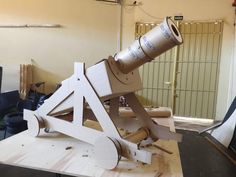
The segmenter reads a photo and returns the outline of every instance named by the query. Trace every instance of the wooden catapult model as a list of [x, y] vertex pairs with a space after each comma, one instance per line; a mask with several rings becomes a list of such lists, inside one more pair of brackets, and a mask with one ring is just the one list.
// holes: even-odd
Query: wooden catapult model
[[[141, 37], [126, 49], [120, 52], [114, 57], [109, 57], [86, 69], [84, 63], [74, 63], [74, 74], [70, 77], [62, 82], [61, 87], [39, 108], [36, 111], [24, 110], [24, 119], [28, 121], [28, 132], [34, 136], [38, 136], [41, 129], [48, 128], [70, 136], [94, 146], [94, 158], [97, 164], [106, 169], [111, 169], [115, 168], [122, 157], [151, 164], [152, 153], [139, 147], [141, 143], [149, 142], [153, 142], [160, 139], [181, 141], [181, 135], [170, 131], [169, 128], [159, 125], [153, 121], [135, 96], [134, 92], [142, 88], [142, 84], [137, 68], [147, 62], [152, 60], [157, 56], [173, 47], [182, 43], [182, 37], [174, 23], [170, 18], [166, 18], [162, 23]], [[124, 96], [127, 101], [129, 106], [133, 110], [137, 117], [136, 119], [126, 118], [119, 116], [119, 96]], [[94, 129], [86, 124], [86, 120], [96, 118], [97, 122], [100, 126], [100, 130]], [[109, 111], [104, 105], [105, 100], [110, 100]], [[121, 130], [132, 132], [126, 136], [122, 136]]]

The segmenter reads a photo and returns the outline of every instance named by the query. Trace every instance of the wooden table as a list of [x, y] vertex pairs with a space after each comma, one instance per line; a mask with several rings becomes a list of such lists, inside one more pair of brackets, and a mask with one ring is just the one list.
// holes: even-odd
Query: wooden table
[[[157, 176], [166, 177], [183, 177], [178, 147], [177, 143], [174, 141], [159, 141], [155, 143], [158, 145], [174, 154], [169, 154], [155, 147], [148, 147], [150, 150], [155, 152], [152, 165], [148, 165], [137, 162], [133, 162], [122, 158], [117, 168], [111, 171], [104, 170], [96, 166], [93, 159], [93, 146], [62, 134], [58, 133], [42, 134], [40, 137], [34, 138], [28, 135], [27, 130], [4, 140], [0, 142], [0, 163], [16, 166], [40, 170], [69, 175], [76, 176], [106, 177], [159, 177]], [[169, 118], [163, 119], [156, 119], [159, 124], [170, 126], [170, 130], [174, 130], [173, 119]]]

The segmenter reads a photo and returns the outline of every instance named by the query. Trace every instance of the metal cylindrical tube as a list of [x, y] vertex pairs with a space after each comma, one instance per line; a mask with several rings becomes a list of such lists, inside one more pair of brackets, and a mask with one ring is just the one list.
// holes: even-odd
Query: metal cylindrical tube
[[138, 39], [133, 42], [128, 48], [118, 53], [115, 57], [116, 62], [119, 68], [122, 72], [126, 74], [144, 64], [145, 63], [150, 61], [161, 54], [175, 46], [180, 44], [184, 41], [183, 40], [180, 33], [178, 29], [174, 23], [171, 19], [167, 17], [161, 24], [145, 34]]

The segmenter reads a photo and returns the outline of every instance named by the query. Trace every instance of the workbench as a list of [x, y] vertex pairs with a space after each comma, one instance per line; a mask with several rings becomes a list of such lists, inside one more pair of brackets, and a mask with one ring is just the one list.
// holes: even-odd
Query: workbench
[[[113, 177], [111, 176], [121, 177], [183, 177], [178, 145], [176, 141], [164, 141], [160, 140], [156, 142], [156, 146], [146, 147], [151, 151], [155, 152], [153, 159], [153, 163], [150, 165], [137, 162], [133, 162], [124, 158], [122, 158], [116, 169], [111, 171], [105, 170], [96, 166], [93, 159], [93, 146], [70, 137], [56, 132], [52, 133], [43, 133], [38, 137], [31, 137], [26, 130], [23, 132], [1, 141], [0, 144], [0, 163], [15, 166], [51, 172], [76, 176], [105, 177]], [[161, 118], [159, 119], [155, 119], [159, 124], [170, 127], [170, 130], [174, 131], [174, 124], [172, 118]]]

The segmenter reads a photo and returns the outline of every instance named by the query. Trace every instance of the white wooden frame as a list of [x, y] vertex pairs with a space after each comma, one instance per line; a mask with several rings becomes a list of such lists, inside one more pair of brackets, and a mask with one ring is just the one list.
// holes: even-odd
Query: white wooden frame
[[[134, 74], [133, 79], [134, 80], [127, 83], [120, 82], [119, 78], [113, 76], [107, 60], [105, 60], [91, 67], [94, 69], [89, 68], [85, 71], [84, 63], [75, 63], [74, 74], [69, 78], [63, 81], [61, 86], [37, 111], [24, 110], [24, 119], [28, 121], [29, 132], [34, 136], [39, 136], [40, 130], [41, 129], [46, 127], [70, 136], [93, 145], [96, 153], [95, 158], [100, 166], [109, 169], [115, 168], [119, 161], [121, 156], [125, 157], [132, 160], [136, 160], [150, 164], [152, 157], [152, 153], [140, 148], [140, 142], [147, 138], [153, 142], [159, 139], [172, 139], [181, 141], [181, 135], [169, 131], [169, 128], [155, 124], [138, 100], [133, 92], [140, 86], [138, 73]], [[123, 95], [127, 100], [131, 108], [137, 115], [137, 119], [128, 120], [120, 118], [118, 112], [118, 97]], [[85, 115], [85, 109], [88, 103], [103, 131], [100, 131], [84, 126], [83, 123]], [[117, 128], [123, 128], [124, 124], [126, 129], [138, 130], [133, 132], [131, 136], [127, 137], [122, 137]], [[57, 117], [57, 115], [72, 111], [73, 108], [73, 117], [72, 122], [63, 120]], [[103, 80], [105, 77], [106, 80], [100, 82], [106, 82], [105, 86], [109, 86], [109, 89], [92, 77], [99, 77], [99, 75], [94, 75], [95, 71], [101, 72], [101, 67], [105, 70], [101, 76]], [[102, 101], [108, 98], [111, 98], [111, 103], [109, 113], [106, 110]], [[105, 94], [101, 94], [100, 89]], [[116, 85], [115, 89], [112, 84]], [[131, 141], [135, 139], [135, 143]], [[103, 87], [102, 89], [98, 87]]]

